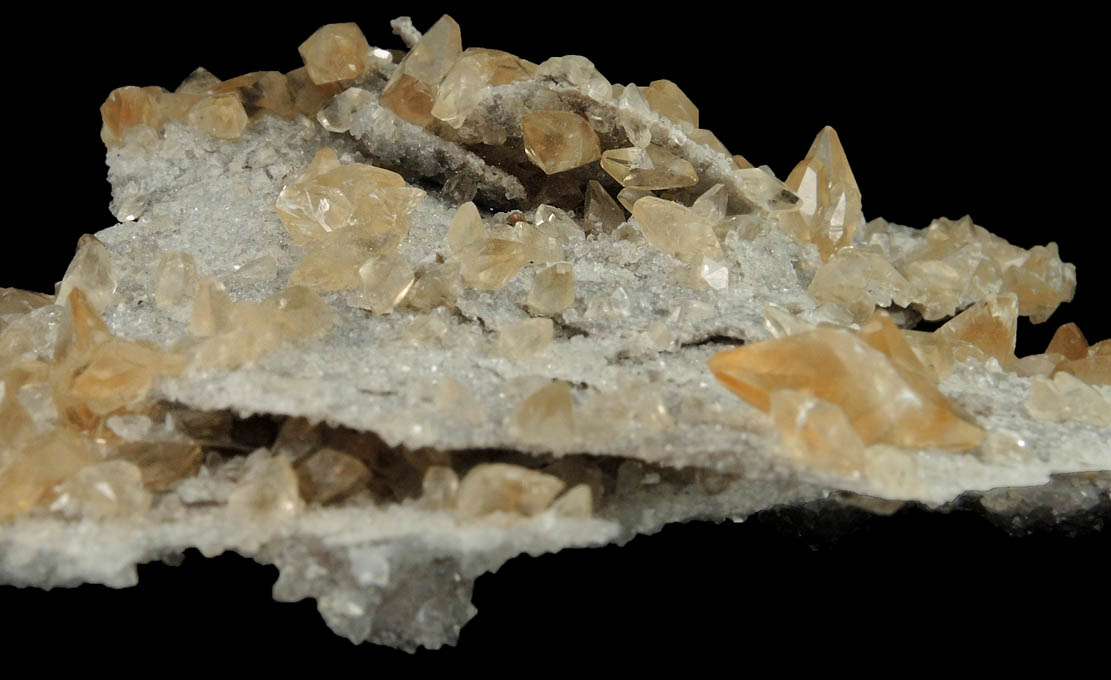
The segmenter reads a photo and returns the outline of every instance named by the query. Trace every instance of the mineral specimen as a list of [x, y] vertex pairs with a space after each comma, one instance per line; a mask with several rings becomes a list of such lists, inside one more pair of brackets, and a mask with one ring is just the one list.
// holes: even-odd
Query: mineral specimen
[[[305, 65], [287, 73], [255, 71], [226, 80], [198, 68], [176, 88], [121, 86], [100, 107], [117, 225], [83, 238], [52, 294], [0, 288], [0, 581], [22, 585], [135, 584], [136, 565], [198, 547], [208, 556], [231, 550], [279, 567], [276, 600], [314, 599], [328, 626], [342, 636], [408, 649], [453, 644], [474, 610], [469, 601], [473, 580], [516, 554], [604, 544], [692, 518], [744, 518], [772, 506], [838, 503], [885, 513], [907, 501], [941, 509], [970, 494], [993, 493], [984, 510], [1000, 517], [1096, 507], [1111, 487], [1111, 343], [1089, 341], [1076, 325], [1062, 324], [1043, 353], [1016, 357], [1021, 316], [1042, 323], [1075, 293], [1076, 273], [1053, 244], [1022, 249], [963, 217], [916, 229], [865, 217], [861, 190], [837, 132], [824, 127], [786, 181], [732, 153], [702, 122], [697, 104], [671, 80], [614, 86], [588, 58], [568, 54], [533, 63], [504, 51], [469, 46], [459, 24], [446, 15], [422, 33], [405, 17], [392, 23], [408, 51], [375, 48], [354, 23], [329, 24], [292, 46]], [[920, 319], [936, 322], [934, 331], [913, 329]]]

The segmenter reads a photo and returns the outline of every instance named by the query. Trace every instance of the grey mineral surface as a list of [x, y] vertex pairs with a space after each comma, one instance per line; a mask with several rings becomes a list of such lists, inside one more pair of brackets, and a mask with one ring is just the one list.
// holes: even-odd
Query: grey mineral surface
[[139, 565], [233, 552], [279, 570], [272, 597], [282, 603], [312, 599], [328, 627], [341, 637], [409, 650], [453, 645], [472, 616], [474, 581], [515, 557], [625, 543], [675, 522], [777, 517], [812, 533], [900, 513], [975, 513], [1017, 535], [1032, 531], [1099, 532], [1111, 501], [1111, 345], [1066, 323], [1038, 348], [1023, 350], [1020, 318], [1042, 323], [1077, 291], [1076, 267], [1062, 259], [1053, 237], [1013, 244], [964, 217], [904, 227], [871, 214], [837, 132], [825, 127], [797, 167], [755, 167], [699, 123], [726, 118], [700, 109], [669, 79], [620, 86], [582, 56], [532, 60], [475, 46], [452, 18], [376, 25], [330, 24], [304, 37], [301, 68], [227, 78], [198, 69], [181, 84], [114, 89], [101, 110], [115, 226], [91, 225], [52, 295], [0, 288], [0, 583], [24, 587], [136, 586]]

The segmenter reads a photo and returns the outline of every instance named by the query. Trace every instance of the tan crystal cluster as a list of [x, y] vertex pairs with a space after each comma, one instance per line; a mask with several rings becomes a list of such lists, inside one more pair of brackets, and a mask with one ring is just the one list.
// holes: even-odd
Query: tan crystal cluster
[[868, 452], [867, 447], [878, 443], [908, 449], [937, 448], [964, 452], [982, 444], [986, 434], [940, 392], [937, 384], [951, 374], [956, 364], [965, 360], [994, 361], [1000, 368], [1037, 379], [1026, 406], [1035, 420], [1059, 422], [1077, 420], [1103, 425], [1111, 424], [1111, 402], [1090, 386], [1111, 384], [1106, 340], [1090, 347], [1074, 323], [1061, 325], [1045, 353], [1017, 359], [1015, 349], [1019, 304], [1015, 293], [1004, 293], [973, 305], [932, 332], [900, 329], [880, 310], [855, 330], [829, 325], [814, 327], [773, 306], [764, 312], [775, 338], [715, 354], [709, 361], [710, 369], [722, 384], [753, 406], [771, 414], [784, 443], [786, 453], [812, 467], [852, 476], [881, 475], [873, 466], [883, 457]]
[[[1022, 250], [966, 219], [938, 219], [920, 234], [863, 215], [861, 194], [837, 132], [825, 127], [784, 182], [729, 150], [699, 123], [699, 108], [670, 80], [615, 86], [582, 56], [557, 57], [535, 64], [500, 50], [464, 47], [459, 25], [446, 14], [421, 36], [409, 24], [404, 57], [371, 46], [355, 23], [324, 25], [298, 47], [304, 66], [288, 73], [254, 72], [224, 81], [200, 68], [171, 93], [158, 87], [119, 87], [102, 106], [102, 139], [110, 148], [157, 136], [173, 121], [220, 140], [237, 140], [262, 115], [318, 122], [331, 134], [347, 131], [331, 118], [371, 106], [438, 152], [448, 148], [471, 163], [519, 174], [528, 195], [510, 211], [483, 215], [474, 178], [456, 162], [442, 192], [457, 206], [438, 251], [418, 263], [403, 256], [411, 215], [420, 205], [431, 175], [323, 145], [303, 171], [287, 179], [273, 205], [300, 257], [283, 289], [266, 297], [233, 301], [222, 279], [201, 272], [188, 252], [164, 252], [152, 285], [157, 309], [187, 312], [189, 336], [171, 348], [115, 338], [99, 316], [117, 300], [117, 283], [104, 244], [84, 238], [54, 297], [9, 289], [0, 290], [0, 405], [0, 518], [41, 510], [71, 517], [141, 516], [155, 493], [196, 472], [205, 451], [245, 448], [229, 432], [229, 415], [188, 413], [149, 398], [159, 378], [184, 372], [229, 370], [251, 364], [283, 344], [320, 338], [334, 325], [337, 292], [352, 306], [380, 315], [404, 308], [406, 336], [418, 344], [447, 336], [446, 310], [465, 294], [488, 297], [527, 275], [527, 290], [516, 303], [529, 317], [491, 329], [491, 355], [517, 364], [549, 353], [562, 315], [577, 304], [574, 249], [598, 236], [646, 244], [675, 262], [675, 282], [702, 292], [730, 290], [727, 246], [777, 227], [800, 246], [809, 293], [835, 323], [813, 324], [774, 306], [764, 311], [773, 338], [715, 354], [708, 365], [717, 380], [774, 421], [788, 456], [813, 469], [856, 478], [899, 475], [898, 450], [980, 451], [992, 437], [939, 389], [963, 360], [979, 361], [1035, 380], [1026, 408], [1036, 421], [1111, 424], [1110, 408], [1098, 386], [1111, 384], [1109, 341], [1090, 345], [1076, 326], [1064, 324], [1043, 354], [1015, 357], [1018, 316], [1044, 321], [1075, 292], [1075, 270], [1059, 258], [1056, 243]], [[532, 516], [548, 511], [587, 518], [600, 497], [600, 483], [557, 463], [544, 470], [498, 462], [463, 465], [444, 452], [387, 447], [377, 436], [288, 418], [269, 443], [243, 458], [227, 510], [265, 536], [311, 504], [338, 503], [367, 492], [380, 502], [411, 499], [464, 520]], [[675, 426], [662, 395], [646, 384], [631, 383], [584, 400], [566, 379], [532, 384], [504, 423], [510, 437], [536, 447], [590, 433], [617, 436], [624, 425], [664, 433]], [[65, 321], [50, 357], [40, 357], [28, 312], [51, 303], [64, 308]], [[620, 318], [621, 290], [588, 301], [584, 318]], [[458, 388], [433, 395], [474, 422], [486, 417]], [[665, 322], [655, 321], [645, 333], [653, 347], [674, 349], [678, 340]], [[917, 318], [947, 321], [932, 333], [898, 327]], [[273, 257], [243, 267], [277, 275]]]

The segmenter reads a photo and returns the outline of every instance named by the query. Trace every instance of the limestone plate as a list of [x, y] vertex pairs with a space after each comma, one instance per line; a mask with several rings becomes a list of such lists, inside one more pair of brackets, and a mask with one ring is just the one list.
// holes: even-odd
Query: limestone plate
[[[699, 110], [673, 81], [612, 85], [585, 56], [556, 56], [537, 65], [498, 50], [466, 47], [460, 26], [446, 15], [422, 34], [405, 18], [392, 23], [408, 51], [375, 47], [355, 23], [325, 25], [299, 45], [304, 66], [288, 73], [262, 71], [224, 80], [200, 68], [176, 88], [120, 87], [101, 107], [116, 226], [84, 237], [53, 295], [0, 288], [0, 581], [20, 585], [135, 584], [136, 565], [197, 547], [206, 556], [232, 550], [281, 569], [273, 596], [285, 602], [314, 597], [328, 626], [346, 638], [412, 649], [452, 644], [474, 611], [469, 599], [474, 579], [515, 555], [605, 544], [693, 517], [741, 519], [770, 506], [840, 501], [885, 512], [908, 500], [938, 508], [975, 492], [991, 514], [1068, 517], [1106, 501], [1111, 482], [1111, 343], [1089, 341], [1077, 326], [1063, 325], [1043, 354], [1015, 357], [1017, 318], [1041, 322], [1075, 293], [1075, 268], [1061, 260], [1055, 243], [1023, 250], [966, 219], [937, 219], [921, 231], [864, 216], [861, 194], [836, 131], [826, 127], [786, 181], [732, 153], [699, 122]], [[945, 322], [934, 332], [912, 330], [921, 318]]]

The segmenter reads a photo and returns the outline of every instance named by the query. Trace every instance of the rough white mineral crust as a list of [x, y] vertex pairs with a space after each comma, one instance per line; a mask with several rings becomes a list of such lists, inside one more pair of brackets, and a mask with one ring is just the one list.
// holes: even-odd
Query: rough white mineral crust
[[[773, 304], [802, 323], [845, 322], [842, 310], [815, 302], [797, 265], [819, 261], [815, 247], [801, 247], [781, 230], [768, 227], [745, 239], [730, 231], [703, 290], [680, 283], [677, 261], [633, 233], [597, 231], [567, 244], [562, 255], [574, 271], [575, 302], [556, 316], [552, 342], [539, 354], [516, 359], [496, 352], [500, 332], [531, 317], [526, 302], [540, 264], [527, 267], [496, 293], [464, 288], [453, 313], [441, 315], [431, 340], [414, 344], [409, 330], [420, 313], [401, 307], [379, 317], [349, 305], [346, 293], [325, 296], [338, 321], [325, 336], [303, 347], [284, 346], [239, 369], [220, 371], [196, 367], [157, 383], [157, 398], [205, 411], [292, 416], [375, 433], [389, 445], [526, 460], [531, 455], [589, 461], [605, 474], [605, 494], [592, 517], [567, 516], [554, 509], [510, 522], [460, 522], [450, 512], [414, 501], [385, 505], [368, 501], [308, 508], [264, 528], [232, 511], [243, 474], [235, 461], [217, 461], [156, 499], [149, 515], [138, 519], [72, 520], [42, 513], [0, 525], [0, 582], [43, 587], [98, 583], [122, 587], [136, 584], [136, 565], [196, 548], [209, 557], [230, 549], [281, 569], [273, 596], [285, 602], [314, 596], [328, 625], [342, 636], [410, 649], [451, 644], [475, 610], [469, 601], [473, 580], [517, 554], [605, 544], [692, 518], [742, 518], [775, 505], [866, 496], [940, 507], [967, 492], [982, 491], [985, 508], [1002, 516], [1047, 508], [1063, 516], [1096, 507], [1111, 486], [1108, 474], [1065, 475], [1111, 470], [1110, 429], [1087, 422], [1036, 422], [1024, 407], [1034, 381], [972, 359], [959, 364], [939, 388], [990, 434], [982, 455], [957, 455], [936, 449], [891, 456], [905, 467], [890, 474], [847, 479], [808, 469], [776, 454], [780, 441], [769, 419], [717, 384], [705, 365], [710, 354], [738, 343], [770, 338], [765, 310]], [[338, 96], [316, 120], [268, 116], [252, 122], [237, 141], [217, 140], [172, 120], [158, 139], [131, 137], [107, 154], [115, 215], [125, 222], [95, 234], [107, 248], [118, 287], [102, 314], [110, 330], [122, 338], [170, 345], [188, 336], [189, 310], [154, 303], [156, 274], [164, 252], [189, 253], [200, 277], [219, 276], [233, 300], [260, 300], [282, 289], [305, 251], [292, 240], [273, 207], [279, 190], [303, 171], [322, 146], [334, 148], [342, 162], [364, 162], [391, 168], [429, 193], [413, 213], [398, 252], [416, 269], [450, 254], [445, 236], [460, 201], [440, 188], [467, 177], [480, 208], [511, 209], [527, 195], [519, 179], [454, 143], [403, 120], [378, 103], [381, 73]], [[572, 105], [594, 122], [605, 143], [637, 128], [692, 163], [708, 187], [723, 182], [730, 204], [758, 222], [793, 204], [796, 197], [765, 173], [737, 174], [732, 158], [692, 139], [680, 126], [624, 98], [601, 104], [564, 82], [525, 81], [497, 86], [459, 130], [462, 140], [491, 128], [512, 129], [517, 112], [539, 98], [562, 110]], [[573, 385], [573, 430], [540, 441], [512, 426], [519, 404], [554, 378]], [[51, 305], [29, 312], [47, 340], [36, 351], [48, 357], [62, 308]], [[429, 397], [451, 379], [466, 389], [460, 402]], [[922, 237], [917, 230], [891, 225], [896, 249]], [[393, 26], [410, 46], [421, 36], [406, 19]]]

